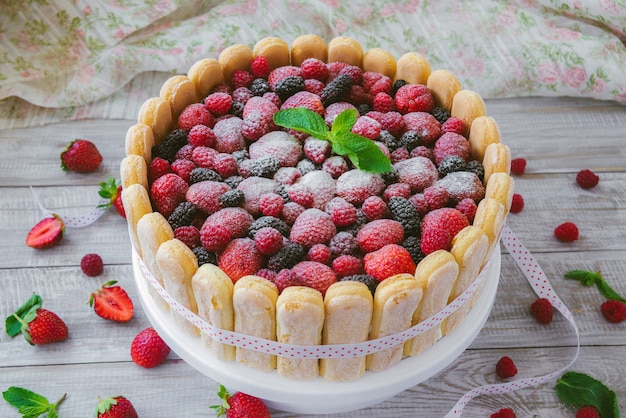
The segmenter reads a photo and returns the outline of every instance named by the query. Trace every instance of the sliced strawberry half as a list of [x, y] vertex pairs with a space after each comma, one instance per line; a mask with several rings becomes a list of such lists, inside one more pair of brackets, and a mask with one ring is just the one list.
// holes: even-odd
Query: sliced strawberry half
[[26, 239], [26, 244], [32, 248], [43, 249], [51, 247], [59, 243], [63, 237], [65, 225], [62, 219], [57, 214], [52, 214], [52, 217], [45, 218], [35, 225], [29, 232]]
[[109, 281], [103, 285], [101, 289], [91, 294], [89, 301], [89, 305], [93, 307], [96, 314], [105, 319], [120, 322], [127, 322], [132, 318], [134, 310], [132, 301], [124, 289], [119, 286], [114, 286], [117, 281]]

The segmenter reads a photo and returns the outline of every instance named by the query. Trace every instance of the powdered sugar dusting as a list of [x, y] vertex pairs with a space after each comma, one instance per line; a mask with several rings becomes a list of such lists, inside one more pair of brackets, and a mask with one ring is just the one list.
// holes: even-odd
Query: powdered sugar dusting
[[259, 208], [259, 200], [261, 195], [265, 193], [273, 192], [278, 185], [274, 180], [260, 177], [253, 176], [243, 180], [236, 188], [244, 192], [244, 203], [243, 207], [252, 215], [257, 215], [260, 213]]
[[264, 135], [249, 146], [250, 159], [256, 159], [269, 155], [278, 158], [282, 167], [294, 167], [299, 160], [302, 153], [302, 147], [297, 139], [285, 132], [281, 131], [273, 131]]
[[422, 192], [426, 188], [434, 184], [438, 177], [438, 173], [437, 169], [432, 161], [422, 156], [418, 156], [406, 160], [400, 161], [394, 164], [394, 168], [398, 171], [398, 177], [399, 181], [408, 184], [411, 188], [412, 193]]
[[461, 171], [450, 173], [440, 180], [436, 182], [436, 185], [445, 188], [448, 192], [450, 198], [455, 202], [459, 202], [465, 198], [469, 198], [478, 203], [485, 196], [485, 189], [479, 178], [472, 172]]
[[324, 171], [313, 171], [306, 174], [299, 179], [297, 183], [308, 186], [313, 193], [313, 200], [312, 207], [323, 210], [328, 202], [335, 196], [336, 190], [336, 183], [330, 174]]
[[347, 201], [353, 204], [362, 204], [368, 197], [381, 194], [385, 187], [385, 182], [381, 177], [375, 174], [355, 169], [342, 174], [337, 180], [337, 195], [344, 198]]
[[220, 152], [227, 153], [231, 153], [246, 149], [246, 144], [245, 139], [241, 132], [242, 128], [243, 120], [237, 117], [230, 117], [225, 119], [220, 119], [215, 125], [213, 129], [217, 139], [215, 145], [215, 149]]

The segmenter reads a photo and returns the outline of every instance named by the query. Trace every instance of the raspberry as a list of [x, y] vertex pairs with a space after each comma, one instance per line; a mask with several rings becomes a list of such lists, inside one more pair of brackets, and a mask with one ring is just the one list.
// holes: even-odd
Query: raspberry
[[348, 64], [340, 61], [334, 61], [326, 64], [328, 72], [327, 82], [328, 81], [330, 81], [337, 77], [342, 69], [347, 66], [348, 66]]
[[278, 252], [269, 258], [267, 265], [268, 270], [279, 272], [284, 269], [290, 269], [302, 260], [305, 254], [305, 249], [300, 244], [290, 243], [281, 248]]
[[434, 184], [439, 177], [437, 169], [432, 161], [424, 157], [419, 156], [398, 162], [394, 166], [398, 173], [398, 180], [409, 185], [411, 189], [412, 193], [422, 192], [426, 188]]
[[395, 137], [399, 137], [404, 131], [406, 126], [404, 120], [403, 116], [398, 112], [394, 111], [390, 111], [383, 114], [379, 121], [383, 130], [385, 130], [392, 134]]
[[363, 259], [365, 272], [373, 277], [380, 282], [385, 279], [396, 274], [406, 273], [411, 274], [415, 273], [416, 266], [409, 252], [404, 248], [395, 244], [389, 244], [373, 252], [366, 254]]
[[[254, 111], [245, 116], [241, 128], [241, 134], [247, 139], [251, 141], [256, 141], [264, 135], [270, 132], [273, 128], [273, 122], [263, 113], [259, 111]], [[245, 106], [244, 108], [244, 114], [245, 112]]]
[[367, 71], [362, 74], [363, 81], [362, 84], [365, 91], [369, 92], [370, 90], [375, 84], [378, 81], [383, 77], [383, 75], [379, 73], [370, 71]]
[[305, 207], [295, 202], [286, 202], [283, 206], [282, 210], [281, 215], [285, 222], [289, 224], [293, 224], [296, 220], [306, 209]]
[[367, 116], [362, 116], [357, 119], [356, 123], [352, 126], [352, 132], [356, 134], [372, 140], [376, 139], [380, 134], [381, 130], [381, 126], [379, 122]]
[[278, 217], [281, 214], [284, 203], [284, 199], [279, 195], [275, 193], [267, 193], [262, 195], [259, 199], [259, 209], [264, 216]]
[[277, 83], [281, 80], [289, 76], [301, 76], [301, 71], [299, 67], [293, 66], [283, 66], [272, 70], [268, 76], [268, 81], [272, 89], [275, 89]]
[[166, 217], [169, 217], [179, 204], [185, 200], [185, 197], [189, 187], [187, 183], [179, 176], [172, 173], [168, 173], [156, 179], [153, 183], [150, 189], [150, 196], [157, 210]]
[[349, 255], [341, 255], [332, 261], [332, 268], [339, 279], [340, 278], [347, 276], [355, 275], [363, 273], [363, 264], [362, 260], [356, 257]]
[[337, 277], [334, 271], [330, 267], [323, 264], [311, 261], [302, 261], [294, 266], [291, 270], [302, 284], [302, 285], [310, 287], [319, 291], [324, 295], [329, 286], [337, 281]]
[[409, 198], [409, 202], [415, 207], [419, 215], [423, 216], [430, 211], [428, 202], [426, 198], [423, 193], [416, 193]]
[[330, 142], [312, 137], [310, 137], [305, 140], [303, 147], [303, 150], [308, 159], [312, 161], [317, 164], [321, 164], [331, 153], [331, 146]]
[[250, 177], [243, 180], [236, 188], [244, 192], [244, 203], [243, 207], [251, 214], [254, 216], [260, 213], [258, 205], [260, 197], [265, 193], [272, 192], [276, 189], [277, 183], [273, 180], [261, 177]]
[[[233, 92], [232, 96], [233, 100], [233, 104], [236, 103], [240, 103], [244, 105], [248, 102], [247, 101], [253, 97], [255, 97], [251, 90], [247, 87], [237, 87]], [[231, 109], [233, 109], [233, 105], [231, 105]]]
[[363, 87], [359, 85], [352, 85], [348, 94], [347, 100], [357, 106], [360, 115], [363, 115], [370, 111], [371, 111], [371, 104], [373, 100], [371, 95], [363, 89]]
[[190, 202], [185, 201], [180, 203], [168, 218], [167, 217], [168, 222], [174, 230], [182, 226], [187, 226], [192, 224], [198, 213], [198, 209]]
[[270, 92], [264, 93], [262, 97], [270, 101], [276, 106], [280, 108], [282, 104], [282, 102], [279, 96], [275, 93], [271, 91]]
[[266, 269], [259, 269], [255, 274], [255, 275], [266, 279], [272, 282], [275, 280], [277, 273], [273, 271]]
[[195, 103], [189, 105], [183, 110], [178, 118], [178, 128], [187, 131], [191, 130], [193, 126], [202, 124], [212, 128], [215, 123], [215, 119], [202, 103]]
[[466, 216], [471, 225], [473, 222], [477, 210], [477, 206], [473, 199], [465, 198], [458, 202], [455, 208]]
[[213, 88], [212, 93], [218, 93], [216, 92], [225, 93], [231, 96], [232, 92], [232, 88], [227, 84], [222, 82], [218, 84]]
[[[176, 152], [175, 159], [181, 159], [192, 160], [192, 153], [195, 146], [190, 143], [184, 145]], [[204, 127], [204, 125], [198, 125], [196, 126], [200, 126]]]
[[196, 167], [195, 163], [193, 161], [182, 159], [176, 159], [171, 165], [172, 171], [176, 174], [180, 176], [181, 178], [187, 182], [189, 182], [190, 174]]
[[378, 219], [370, 222], [364, 225], [358, 232], [356, 236], [357, 241], [362, 251], [365, 253], [373, 252], [389, 244], [400, 244], [404, 238], [404, 229], [401, 223], [390, 219]]
[[292, 227], [289, 238], [293, 242], [302, 245], [306, 247], [310, 247], [315, 244], [327, 244], [336, 233], [336, 227], [332, 220], [331, 216], [325, 212], [315, 208], [311, 208], [306, 210], [297, 218]]
[[610, 322], [615, 323], [619, 323], [626, 320], [626, 304], [618, 300], [606, 300], [601, 306], [601, 311], [604, 317]]
[[446, 189], [452, 202], [456, 203], [465, 198], [470, 198], [477, 202], [478, 202], [485, 196], [485, 189], [481, 181], [474, 173], [466, 171], [448, 173], [444, 178], [436, 182], [436, 185]]
[[205, 222], [200, 231], [200, 239], [203, 247], [212, 252], [220, 251], [227, 246], [231, 239], [231, 232], [225, 227], [219, 224], [207, 223]]
[[423, 193], [426, 200], [428, 202], [429, 210], [433, 210], [446, 207], [449, 199], [449, 194], [447, 190], [440, 186], [434, 185], [424, 189]]
[[216, 92], [211, 94], [206, 97], [204, 103], [204, 107], [215, 116], [220, 116], [224, 115], [228, 113], [232, 105], [232, 99], [231, 95], [223, 92]]
[[309, 250], [307, 254], [307, 259], [310, 261], [315, 261], [324, 264], [329, 265], [331, 261], [332, 257], [330, 249], [327, 245], [323, 244], [314, 244]]
[[338, 196], [342, 197], [347, 201], [355, 205], [361, 204], [369, 197], [381, 194], [385, 186], [384, 180], [377, 175], [359, 170], [350, 170], [339, 177], [336, 182], [336, 192]]
[[250, 71], [255, 77], [266, 78], [268, 77], [271, 71], [270, 65], [265, 57], [261, 55], [257, 55], [252, 61], [250, 65]]
[[338, 75], [349, 75], [351, 78], [353, 86], [354, 85], [358, 85], [362, 83], [363, 75], [362, 77], [363, 72], [362, 71], [358, 66], [352, 65], [347, 65], [340, 70]]
[[325, 82], [328, 77], [329, 73], [328, 68], [324, 62], [318, 59], [314, 58], [308, 58], [303, 61], [300, 66], [301, 74], [305, 79], [313, 79]]
[[551, 322], [553, 317], [553, 308], [551, 302], [546, 298], [539, 298], [533, 302], [530, 306], [531, 312], [537, 321], [542, 324], [547, 324]]
[[315, 94], [319, 96], [323, 90], [325, 84], [321, 81], [314, 79], [305, 79], [304, 83], [306, 91]]
[[191, 225], [189, 226], [182, 226], [174, 230], [174, 237], [181, 241], [191, 249], [201, 245], [200, 233], [196, 227]]
[[597, 408], [593, 406], [589, 405], [585, 405], [580, 408], [577, 412], [575, 418], [599, 418], [601, 417], [599, 412]]
[[313, 191], [307, 186], [303, 184], [299, 183], [294, 183], [288, 190], [288, 195], [291, 200], [292, 201], [301, 205], [306, 208], [311, 207], [314, 199]]
[[272, 255], [279, 251], [282, 247], [284, 238], [282, 234], [276, 229], [271, 227], [264, 227], [257, 231], [254, 237], [254, 241], [256, 249], [263, 255]]
[[392, 80], [388, 77], [383, 75], [380, 79], [376, 81], [369, 91], [369, 94], [375, 97], [377, 94], [381, 93], [390, 94], [392, 89]]
[[231, 82], [232, 86], [236, 89], [242, 87], [249, 87], [254, 79], [254, 75], [247, 71], [238, 69], [233, 72]]
[[90, 253], [82, 256], [80, 263], [80, 267], [83, 273], [88, 276], [93, 277], [99, 276], [103, 271], [103, 261], [100, 255], [94, 253]]
[[332, 125], [337, 115], [348, 109], [352, 109], [356, 110], [355, 106], [350, 103], [346, 102], [338, 102], [329, 105], [326, 108], [323, 115], [326, 123], [329, 127]]
[[520, 194], [514, 193], [512, 197], [512, 201], [510, 211], [512, 213], [517, 213], [521, 212], [524, 206], [524, 202], [523, 198]]
[[238, 169], [237, 162], [234, 157], [230, 154], [224, 153], [220, 153], [215, 155], [213, 159], [213, 169], [221, 178], [225, 179], [232, 176], [236, 175]]
[[358, 274], [356, 275], [346, 276], [339, 279], [339, 281], [354, 281], [359, 282], [365, 284], [373, 295], [374, 295], [379, 282], [371, 276], [366, 274]]
[[599, 176], [590, 170], [585, 169], [578, 172], [576, 178], [576, 182], [581, 188], [585, 189], [589, 189], [594, 187], [598, 184], [599, 180]]
[[219, 257], [218, 266], [235, 282], [240, 278], [247, 275], [252, 275], [261, 268], [263, 257], [261, 253], [256, 249], [255, 242], [248, 238], [237, 238], [229, 243]]
[[504, 378], [514, 377], [517, 373], [517, 369], [512, 359], [507, 356], [503, 356], [505, 357], [500, 358], [496, 365], [496, 372], [499, 377]]
[[407, 129], [408, 130], [416, 131], [419, 136], [420, 140], [420, 145], [424, 145], [428, 146], [434, 143], [441, 135], [441, 125], [430, 113], [422, 112], [413, 112], [402, 115]]
[[451, 208], [441, 208], [427, 213], [424, 217], [422, 223], [421, 248], [424, 254], [427, 255], [439, 249], [450, 250], [452, 241], [458, 232], [469, 225], [468, 219], [458, 210]]
[[574, 223], [570, 222], [566, 222], [561, 224], [555, 228], [554, 233], [556, 237], [559, 241], [566, 242], [572, 242], [578, 239], [579, 232], [577, 227]]
[[359, 255], [360, 249], [357, 239], [350, 232], [344, 231], [340, 231], [332, 238], [329, 244], [330, 251], [333, 257], [337, 257], [343, 254], [350, 255]]
[[514, 412], [511, 408], [503, 408], [498, 411], [490, 416], [490, 418], [516, 418], [516, 414]]
[[214, 213], [221, 209], [220, 196], [224, 193], [231, 189], [228, 185], [222, 182], [210, 181], [201, 181], [203, 182], [194, 183], [187, 188], [186, 195], [187, 201], [191, 202], [201, 210], [208, 214]]
[[411, 190], [409, 185], [405, 183], [393, 183], [388, 186], [383, 193], [383, 199], [388, 202], [392, 197], [402, 197], [408, 199], [411, 195]]
[[518, 175], [523, 175], [525, 172], [526, 164], [526, 160], [523, 158], [515, 158], [511, 160], [510, 168], [510, 172], [513, 174]]
[[148, 168], [149, 174], [149, 180], [152, 182], [158, 178], [168, 173], [171, 173], [171, 169], [170, 162], [160, 157], [156, 157], [151, 161], [149, 169]]
[[451, 156], [457, 156], [466, 161], [468, 160], [470, 153], [470, 148], [469, 141], [464, 137], [456, 133], [448, 132], [440, 136], [435, 143], [433, 153], [435, 160], [435, 162], [438, 166], [444, 158]]
[[325, 114], [324, 113], [324, 107], [320, 98], [321, 97], [317, 95], [306, 91], [300, 91], [287, 98], [281, 106], [280, 109], [298, 108], [301, 107], [306, 108], [321, 115]]
[[207, 146], [198, 146], [193, 149], [192, 154], [192, 161], [199, 167], [209, 168], [212, 169], [213, 167], [213, 163], [214, 157], [219, 153], [214, 149]]
[[412, 158], [420, 156], [428, 159], [432, 161], [434, 161], [434, 157], [431, 149], [427, 147], [422, 145], [419, 145], [412, 149], [410, 153], [410, 157]]
[[301, 286], [302, 282], [300, 280], [290, 269], [283, 269], [278, 272], [274, 278], [274, 282], [278, 289], [280, 294], [286, 288], [292, 286]]
[[405, 148], [398, 148], [391, 153], [391, 158], [392, 164], [409, 159], [411, 157], [408, 150]]
[[336, 179], [349, 170], [348, 164], [343, 157], [339, 156], [333, 156], [326, 159], [322, 164], [322, 170], [330, 174], [333, 179]]
[[443, 122], [439, 121], [442, 123], [441, 130], [444, 133], [450, 132], [460, 134], [458, 135], [463, 135], [465, 131], [465, 125], [463, 121], [456, 117], [452, 116]]
[[354, 223], [357, 217], [357, 209], [351, 204], [344, 199], [340, 197], [335, 197], [328, 202], [325, 207], [325, 211], [330, 215], [333, 222], [337, 227], [347, 226]]
[[369, 196], [363, 203], [361, 209], [366, 216], [369, 221], [380, 219], [385, 217], [388, 213], [388, 209], [386, 204], [383, 199], [378, 196]]
[[399, 88], [395, 96], [395, 103], [397, 108], [400, 113], [405, 114], [412, 112], [430, 112], [434, 105], [434, 100], [430, 91], [426, 86], [417, 84], [408, 84]]
[[385, 113], [390, 112], [395, 110], [395, 103], [393, 98], [388, 94], [384, 92], [378, 92], [374, 97], [372, 105], [374, 110]]

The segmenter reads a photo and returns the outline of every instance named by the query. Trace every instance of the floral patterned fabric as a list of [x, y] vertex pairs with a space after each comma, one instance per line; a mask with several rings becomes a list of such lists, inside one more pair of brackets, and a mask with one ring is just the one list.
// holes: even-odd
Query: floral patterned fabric
[[328, 41], [339, 34], [359, 40], [364, 49], [383, 47], [398, 57], [406, 52], [415, 51], [427, 56], [433, 69], [448, 69], [455, 73], [465, 88], [474, 90], [486, 98], [521, 96], [569, 96], [626, 102], [626, 0], [450, 0], [446, 1], [428, 0], [230, 0], [151, 0], [140, 2], [125, 0], [80, 1], [26, 0], [3, 0], [0, 18], [0, 129], [92, 117], [134, 119], [142, 102], [149, 97], [157, 95], [162, 82], [174, 73], [185, 73], [194, 62], [205, 57], [216, 58], [226, 46], [236, 43], [252, 45], [265, 36], [278, 36], [290, 43], [301, 34], [316, 33]]

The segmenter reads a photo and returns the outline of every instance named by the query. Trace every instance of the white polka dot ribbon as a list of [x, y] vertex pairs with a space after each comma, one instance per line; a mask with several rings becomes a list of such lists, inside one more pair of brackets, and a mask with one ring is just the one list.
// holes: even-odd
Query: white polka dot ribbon
[[467, 403], [477, 396], [483, 395], [502, 394], [529, 387], [553, 381], [574, 364], [580, 354], [580, 338], [578, 328], [570, 311], [558, 296], [550, 284], [547, 277], [533, 256], [505, 224], [502, 233], [501, 240], [531, 285], [535, 293], [541, 298], [547, 298], [550, 302], [571, 324], [575, 331], [577, 343], [575, 356], [566, 366], [556, 371], [542, 376], [520, 379], [504, 383], [480, 386], [464, 394], [454, 407], [449, 411], [445, 418], [460, 416]]
[[406, 341], [438, 325], [468, 301], [482, 282], [492, 261], [490, 260], [479, 275], [469, 287], [453, 301], [441, 310], [427, 319], [404, 331], [380, 338], [359, 343], [319, 345], [304, 346], [277, 342], [215, 327], [178, 302], [165, 290], [133, 249], [133, 255], [144, 276], [148, 281], [171, 308], [216, 341], [226, 344], [285, 357], [298, 358], [342, 358], [359, 357], [393, 347]]
[[80, 228], [88, 226], [97, 221], [107, 210], [105, 207], [98, 207], [98, 206], [109, 203], [109, 199], [101, 199], [98, 203], [97, 207], [94, 207], [89, 213], [78, 216], [63, 216], [60, 214], [52, 212], [43, 206], [35, 192], [32, 186], [29, 187], [36, 203], [40, 210], [44, 215], [44, 217], [51, 217], [55, 214], [62, 219], [66, 227], [75, 228]]

